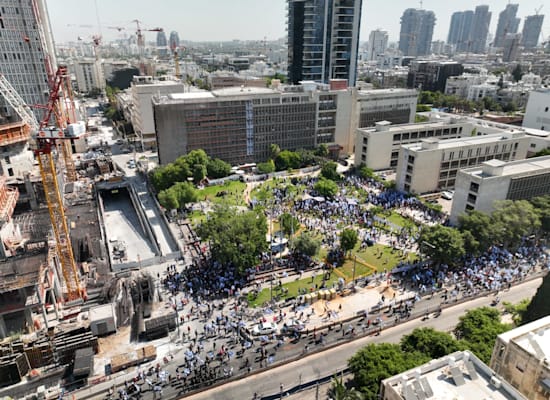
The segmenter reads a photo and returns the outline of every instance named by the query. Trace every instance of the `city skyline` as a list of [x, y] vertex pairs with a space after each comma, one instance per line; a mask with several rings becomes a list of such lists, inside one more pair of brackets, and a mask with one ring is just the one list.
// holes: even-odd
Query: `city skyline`
[[[49, 12], [56, 42], [76, 41], [79, 35], [85, 38], [101, 32], [105, 41], [121, 38], [123, 34], [133, 34], [135, 30], [135, 23], [130, 22], [136, 18], [142, 21], [147, 28], [162, 27], [166, 32], [177, 31], [181, 40], [202, 41], [262, 40], [266, 37], [269, 41], [286, 37], [286, 0], [238, 0], [234, 2], [223, 0], [208, 0], [204, 2], [187, 2], [183, 4], [174, 0], [164, 0], [161, 7], [151, 8], [142, 0], [121, 0], [114, 2], [85, 0], [77, 2], [66, 0], [47, 0]], [[420, 7], [419, 3], [408, 0], [395, 0], [390, 3], [379, 0], [364, 1], [361, 21], [360, 42], [366, 42], [371, 31], [379, 28], [388, 31], [390, 43], [399, 41], [400, 18], [404, 10], [411, 7]], [[498, 0], [478, 1], [466, 0], [458, 4], [426, 0], [422, 3], [424, 9], [434, 11], [437, 21], [434, 31], [433, 40], [446, 40], [452, 12], [473, 9], [478, 5], [487, 4], [495, 17], [491, 20], [490, 34], [494, 35], [499, 14], [508, 4], [508, 0]], [[523, 28], [523, 20], [526, 16], [533, 15], [540, 6], [540, 0], [521, 0], [517, 16], [522, 19], [520, 32]], [[550, 18], [546, 18], [541, 31], [546, 39], [550, 36]], [[155, 41], [157, 34], [146, 32], [146, 41]], [[550, 13], [550, 6], [540, 10], [541, 14]], [[125, 27], [121, 32], [108, 27]], [[98, 20], [102, 28], [98, 30]]]

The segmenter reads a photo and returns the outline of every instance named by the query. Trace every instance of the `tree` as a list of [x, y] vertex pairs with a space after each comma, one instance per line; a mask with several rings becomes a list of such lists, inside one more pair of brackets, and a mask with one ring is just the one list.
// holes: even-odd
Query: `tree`
[[315, 256], [319, 251], [321, 244], [319, 240], [314, 238], [312, 235], [306, 232], [305, 231], [291, 241], [291, 246], [295, 252], [311, 257]]
[[524, 72], [523, 74], [522, 68], [520, 64], [517, 64], [513, 71], [512, 72], [513, 81], [515, 82], [519, 82], [523, 76]]
[[430, 358], [417, 352], [403, 352], [398, 344], [381, 343], [379, 344], [369, 344], [360, 350], [348, 360], [348, 365], [353, 375], [353, 380], [360, 392], [364, 394], [366, 399], [372, 400], [377, 399], [381, 381], [389, 377], [396, 375], [425, 363], [430, 360]]
[[184, 158], [187, 164], [191, 166], [199, 165], [203, 165], [205, 166], [208, 164], [209, 158], [205, 151], [201, 149], [197, 149], [199, 150], [193, 150], [188, 153]]
[[273, 160], [271, 159], [266, 162], [257, 164], [257, 168], [259, 172], [263, 174], [267, 174], [271, 173], [275, 171], [275, 164]]
[[339, 181], [340, 179], [340, 175], [337, 171], [337, 164], [334, 162], [330, 161], [330, 162], [325, 163], [322, 168], [320, 173], [323, 178], [329, 179], [333, 181]]
[[287, 150], [282, 151], [276, 156], [275, 161], [276, 168], [280, 171], [290, 169], [295, 169], [300, 167], [301, 163], [301, 158], [298, 153]]
[[403, 336], [400, 342], [401, 349], [406, 352], [419, 352], [426, 355], [432, 359], [436, 359], [446, 355], [464, 349], [460, 342], [447, 333], [434, 330], [433, 328], [417, 328], [407, 335]]
[[244, 275], [247, 269], [257, 264], [261, 253], [268, 250], [268, 243], [266, 239], [267, 229], [267, 222], [264, 214], [256, 211], [246, 211], [238, 214], [232, 209], [226, 206], [218, 206], [209, 216], [209, 218], [198, 227], [197, 232], [201, 238], [209, 243], [212, 258], [228, 268], [233, 268], [236, 274], [240, 276]]
[[285, 235], [290, 236], [297, 232], [300, 227], [300, 223], [297, 218], [292, 215], [289, 213], [284, 213], [280, 215], [279, 220], [280, 225], [281, 229]]
[[158, 200], [161, 206], [169, 210], [175, 209], [179, 209], [180, 205], [176, 194], [173, 190], [167, 189], [166, 190], [162, 190], [158, 195]]
[[490, 360], [495, 340], [498, 335], [505, 332], [510, 329], [510, 325], [504, 324], [500, 321], [500, 313], [497, 309], [488, 307], [482, 307], [468, 311], [465, 315], [460, 317], [459, 322], [454, 331], [456, 337], [462, 341], [465, 347], [469, 349], [479, 358], [488, 365]]
[[334, 181], [326, 179], [321, 177], [318, 181], [314, 186], [314, 190], [322, 196], [324, 196], [330, 198], [334, 197], [338, 191], [338, 186]]
[[207, 167], [203, 164], [195, 164], [193, 168], [193, 181], [197, 184], [198, 184], [203, 181], [206, 177], [207, 173]]
[[187, 182], [178, 182], [168, 190], [173, 191], [178, 201], [180, 207], [188, 203], [196, 202], [198, 196], [197, 192], [195, 188], [191, 183]]
[[343, 229], [340, 235], [340, 246], [344, 252], [345, 253], [352, 250], [355, 246], [357, 243], [358, 239], [358, 235], [356, 231], [352, 229], [346, 229]]
[[359, 173], [359, 174], [362, 178], [369, 179], [376, 179], [377, 176], [376, 175], [372, 169], [364, 165], [360, 168]]
[[276, 144], [272, 143], [271, 145], [270, 143], [270, 152], [272, 159], [276, 159], [279, 154], [281, 151], [280, 146]]
[[524, 320], [524, 316], [526, 312], [531, 301], [532, 300], [527, 298], [522, 300], [518, 304], [513, 304], [509, 302], [503, 302], [503, 305], [505, 312], [511, 315], [515, 326], [520, 326]]
[[222, 178], [228, 176], [231, 172], [231, 165], [223, 160], [216, 158], [217, 159], [212, 159], [208, 162], [207, 167], [207, 173], [208, 177], [215, 179]]
[[329, 155], [329, 151], [328, 146], [324, 143], [320, 143], [315, 152], [316, 155], [320, 157], [326, 158]]
[[530, 235], [536, 232], [540, 228], [541, 223], [533, 205], [526, 200], [519, 200], [515, 201], [509, 200], [495, 201], [494, 210], [491, 215], [492, 227], [495, 239], [505, 246], [505, 248], [515, 249], [521, 244], [522, 238]]
[[334, 400], [360, 400], [364, 398], [362, 394], [353, 387], [349, 388], [343, 383], [342, 377], [338, 378], [333, 376], [331, 386], [328, 392], [330, 398]]
[[535, 294], [525, 312], [522, 316], [522, 323], [526, 323], [531, 322], [546, 316], [550, 315], [550, 301], [548, 301], [550, 294], [550, 274], [547, 274], [543, 279], [542, 283]]
[[541, 196], [533, 198], [530, 201], [533, 206], [538, 216], [541, 223], [541, 228], [543, 232], [548, 233], [550, 232], [550, 195], [544, 195], [546, 196]]
[[494, 232], [491, 218], [488, 214], [475, 210], [473, 210], [458, 217], [458, 226], [464, 237], [466, 240], [465, 234], [467, 233], [471, 235], [477, 244], [477, 246], [466, 246], [472, 243], [468, 243], [465, 239], [465, 245], [469, 252], [477, 254], [486, 251], [493, 243]]
[[430, 257], [436, 264], [444, 263], [449, 264], [454, 262], [465, 254], [464, 245], [464, 241], [459, 231], [453, 228], [440, 225], [425, 226], [420, 234], [419, 243], [423, 253]]

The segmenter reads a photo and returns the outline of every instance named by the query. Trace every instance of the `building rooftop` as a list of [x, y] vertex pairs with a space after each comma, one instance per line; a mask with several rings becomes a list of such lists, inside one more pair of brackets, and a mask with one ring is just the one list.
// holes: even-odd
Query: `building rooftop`
[[505, 343], [514, 342], [519, 346], [539, 360], [550, 360], [550, 316], [547, 316], [499, 335], [499, 339]]
[[248, 86], [245, 87], [238, 86], [225, 88], [212, 91], [203, 91], [180, 93], [174, 93], [155, 97], [154, 100], [155, 104], [169, 104], [180, 103], [188, 101], [224, 99], [232, 97], [236, 98], [245, 97], [252, 95], [290, 96], [294, 96], [304, 93], [292, 92], [284, 92], [268, 88]]
[[375, 95], [379, 95], [398, 94], [416, 96], [418, 95], [416, 89], [394, 88], [388, 89], [362, 89], [357, 92], [360, 97], [365, 97]]
[[439, 149], [440, 150], [450, 149], [469, 146], [477, 146], [485, 144], [491, 144], [501, 140], [509, 140], [524, 137], [524, 134], [520, 132], [512, 133], [507, 132], [500, 134], [494, 134], [461, 138], [439, 140], [435, 138], [424, 139], [418, 143], [414, 143], [402, 146], [414, 151], [419, 151]]
[[431, 361], [417, 368], [395, 376], [382, 381], [384, 392], [384, 398], [389, 398], [388, 391], [398, 395], [390, 398], [399, 398], [406, 400], [418, 399], [463, 400], [485, 399], [498, 400], [522, 400], [527, 399], [509, 384], [496, 376], [493, 370], [468, 351], [457, 352], [439, 359]]
[[378, 132], [382, 133], [391, 132], [393, 133], [408, 132], [412, 130], [418, 130], [436, 128], [440, 127], [443, 128], [448, 127], [452, 125], [456, 125], [465, 123], [466, 121], [458, 118], [454, 120], [443, 121], [416, 123], [412, 123], [393, 125], [388, 121], [382, 121], [376, 122], [376, 127], [359, 128], [360, 131], [367, 132]]
[[479, 175], [487, 178], [499, 176], [530, 175], [534, 173], [540, 173], [546, 170], [550, 170], [550, 156], [546, 156], [520, 160], [518, 160], [507, 162], [495, 159], [486, 161], [477, 167], [463, 169], [463, 173], [474, 175]]
[[40, 251], [33, 254], [27, 254], [8, 258], [4, 260], [0, 261], [0, 293], [8, 292], [13, 290], [36, 285], [40, 280], [40, 275], [47, 260], [47, 251]]
[[90, 308], [88, 317], [89, 321], [97, 321], [102, 320], [108, 318], [114, 318], [114, 313], [113, 304], [109, 303], [107, 304], [106, 304]]

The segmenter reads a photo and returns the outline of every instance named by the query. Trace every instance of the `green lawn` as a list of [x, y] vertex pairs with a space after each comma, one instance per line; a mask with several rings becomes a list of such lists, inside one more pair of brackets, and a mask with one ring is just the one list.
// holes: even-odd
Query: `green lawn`
[[188, 214], [188, 218], [190, 221], [193, 228], [195, 228], [206, 219], [206, 215], [201, 211], [197, 210], [196, 211], [192, 211]]
[[[397, 226], [410, 229], [414, 234], [418, 229], [417, 225], [410, 219], [402, 216], [394, 211], [388, 212], [390, 213], [385, 212], [378, 214], [379, 217], [385, 219], [389, 222]], [[375, 224], [379, 226], [383, 229], [389, 229], [389, 225], [382, 225], [377, 223]]]
[[[307, 289], [309, 294], [311, 288], [315, 289], [315, 283], [319, 286], [321, 285], [323, 278], [323, 274], [319, 273], [312, 282], [311, 278], [306, 278], [299, 280], [289, 282], [282, 285], [284, 288], [288, 289], [288, 293], [285, 295], [281, 295], [281, 299], [285, 298], [298, 296], [298, 288]], [[250, 293], [248, 299], [249, 306], [254, 307], [262, 306], [267, 301], [271, 300], [270, 288], [268, 287], [260, 292], [255, 299]], [[326, 287], [330, 288], [333, 283], [337, 282], [339, 276], [332, 271], [330, 278], [326, 283]], [[274, 297], [282, 293], [280, 289], [279, 289], [277, 284], [278, 280], [273, 280], [273, 295]]]
[[[392, 247], [380, 244], [375, 244], [374, 246], [368, 247], [362, 250], [357, 246], [353, 252], [352, 257], [355, 255], [360, 259], [376, 269], [378, 271], [382, 271], [385, 269], [390, 270], [397, 266], [401, 262], [407, 260], [407, 256], [404, 257], [400, 256], [400, 252], [397, 250], [393, 250]], [[417, 259], [417, 255], [414, 253], [407, 253], [409, 262]], [[353, 259], [350, 264], [353, 266]], [[357, 277], [357, 270], [356, 275]]]
[[[211, 200], [214, 203], [224, 203], [230, 205], [246, 206], [243, 196], [244, 191], [246, 187], [246, 184], [238, 181], [228, 181], [223, 185], [218, 185], [206, 187], [197, 192], [199, 201]], [[226, 194], [222, 196], [217, 196], [217, 193], [226, 192]]]

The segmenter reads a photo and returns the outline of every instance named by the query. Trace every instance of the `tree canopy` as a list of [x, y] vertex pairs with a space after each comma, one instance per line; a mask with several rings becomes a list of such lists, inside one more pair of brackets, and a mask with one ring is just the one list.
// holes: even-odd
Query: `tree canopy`
[[539, 218], [541, 225], [541, 230], [546, 233], [550, 233], [550, 195], [546, 195], [544, 196], [536, 197], [529, 200], [534, 207], [535, 211]]
[[231, 165], [223, 160], [217, 158], [215, 159], [210, 159], [207, 164], [207, 174], [210, 178], [217, 179], [222, 178], [228, 176], [231, 172]]
[[297, 232], [300, 227], [300, 223], [296, 217], [287, 212], [284, 213], [279, 216], [279, 221], [281, 229], [285, 235], [290, 236]]
[[275, 172], [275, 164], [273, 160], [271, 159], [266, 162], [257, 164], [257, 168], [260, 173], [266, 174], [270, 173]]
[[160, 204], [167, 209], [177, 209], [182, 208], [185, 204], [197, 201], [197, 191], [191, 183], [187, 182], [177, 182], [176, 184], [167, 189], [163, 190], [159, 193], [158, 198]]
[[258, 263], [260, 254], [268, 250], [268, 244], [266, 239], [267, 229], [266, 217], [263, 213], [254, 211], [247, 211], [240, 213], [226, 206], [219, 206], [210, 214], [208, 219], [198, 226], [197, 232], [203, 241], [209, 242], [212, 258], [229, 267], [233, 267], [238, 274], [242, 275], [247, 269]]
[[350, 229], [345, 228], [347, 229], [343, 229], [340, 235], [340, 245], [342, 249], [345, 253], [353, 249], [357, 243], [358, 239], [358, 235], [356, 230]]
[[399, 344], [382, 343], [378, 344], [369, 344], [360, 350], [348, 360], [348, 365], [354, 377], [354, 382], [359, 391], [363, 393], [366, 399], [372, 400], [377, 399], [381, 381], [387, 378], [416, 367], [430, 361], [429, 357], [418, 352], [403, 352]]
[[468, 213], [460, 216], [458, 220], [458, 227], [463, 234], [469, 233], [474, 238], [477, 243], [475, 246], [467, 246], [467, 250], [471, 253], [478, 254], [487, 250], [494, 242], [494, 233], [491, 218], [488, 214], [475, 210], [473, 210]]
[[291, 245], [294, 251], [303, 255], [311, 257], [315, 256], [319, 252], [321, 244], [319, 240], [314, 238], [309, 232], [304, 232], [292, 240]]
[[319, 194], [325, 197], [332, 198], [337, 194], [338, 190], [338, 186], [334, 181], [321, 177], [314, 186], [314, 190]]
[[520, 245], [523, 237], [529, 236], [537, 231], [541, 225], [540, 221], [533, 205], [526, 200], [519, 200], [515, 201], [509, 200], [503, 200], [501, 201], [496, 201], [494, 206], [495, 208], [491, 215], [493, 234], [496, 240], [500, 242], [505, 248], [514, 249]]
[[430, 257], [436, 264], [444, 263], [449, 264], [453, 263], [465, 254], [464, 244], [464, 240], [459, 231], [453, 228], [440, 225], [434, 225], [432, 226], [426, 226], [422, 229], [419, 240], [420, 245], [423, 253]]
[[400, 342], [401, 349], [406, 352], [419, 352], [428, 356], [432, 359], [436, 359], [446, 355], [463, 349], [459, 341], [446, 332], [437, 331], [432, 328], [417, 328], [407, 335], [403, 336]]
[[484, 362], [489, 364], [495, 340], [498, 335], [505, 332], [510, 329], [510, 326], [501, 322], [500, 317], [500, 313], [497, 309], [488, 307], [482, 307], [468, 311], [465, 315], [460, 317], [460, 321], [454, 330], [455, 336], [463, 342], [465, 346], [469, 349], [479, 358]]
[[335, 162], [331, 161], [326, 163], [325, 163], [322, 168], [320, 173], [322, 177], [334, 181], [339, 181], [340, 179], [340, 175], [337, 171], [337, 165]]

